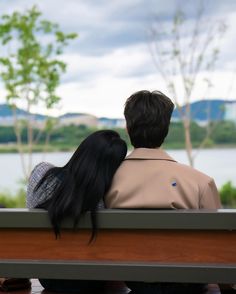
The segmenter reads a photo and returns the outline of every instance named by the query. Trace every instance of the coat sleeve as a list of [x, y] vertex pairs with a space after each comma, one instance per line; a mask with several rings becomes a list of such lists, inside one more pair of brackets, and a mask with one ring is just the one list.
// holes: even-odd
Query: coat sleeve
[[218, 190], [217, 189], [216, 185], [213, 179], [210, 179], [205, 186], [200, 197], [200, 206], [199, 204], [200, 209], [219, 209], [222, 207]]

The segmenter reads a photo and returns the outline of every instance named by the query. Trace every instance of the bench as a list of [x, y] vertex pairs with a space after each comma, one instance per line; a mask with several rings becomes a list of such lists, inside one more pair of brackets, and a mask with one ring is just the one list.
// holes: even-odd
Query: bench
[[33, 210], [21, 209], [0, 209], [0, 273], [1, 277], [71, 279], [88, 279], [121, 281], [174, 282], [209, 283], [236, 283], [236, 210], [220, 210], [216, 211], [206, 210], [199, 211], [189, 210], [168, 211], [160, 210], [103, 210], [98, 212], [99, 230], [96, 240], [88, 245], [90, 234], [90, 222], [89, 215], [85, 215], [81, 220], [78, 229], [73, 230], [70, 220], [64, 222], [61, 238], [55, 239], [46, 211], [38, 209]]

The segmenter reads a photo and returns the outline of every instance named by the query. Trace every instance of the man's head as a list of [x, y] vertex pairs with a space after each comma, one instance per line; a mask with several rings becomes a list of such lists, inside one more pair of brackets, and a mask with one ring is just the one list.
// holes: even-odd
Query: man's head
[[128, 98], [125, 105], [124, 113], [126, 121], [127, 128], [132, 145], [136, 148], [155, 148], [160, 147], [168, 133], [171, 115], [174, 109], [174, 105], [170, 99], [162, 93], [158, 91], [150, 92], [146, 90], [142, 90], [135, 93]]

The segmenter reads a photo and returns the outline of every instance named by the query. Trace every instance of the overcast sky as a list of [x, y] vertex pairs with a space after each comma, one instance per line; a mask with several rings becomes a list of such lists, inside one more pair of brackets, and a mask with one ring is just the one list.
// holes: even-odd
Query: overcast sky
[[[69, 46], [65, 51], [63, 58], [68, 64], [67, 72], [63, 77], [58, 92], [62, 99], [60, 106], [53, 114], [69, 112], [85, 112], [99, 116], [116, 117], [123, 117], [123, 106], [125, 101], [133, 92], [143, 89], [153, 90], [157, 89], [169, 94], [165, 83], [162, 79], [154, 65], [148, 46], [148, 32], [155, 15], [168, 24], [177, 8], [181, 7], [186, 13], [190, 21], [194, 18], [197, 0], [105, 0], [26, 0], [0, 0], [0, 13], [10, 13], [15, 10], [22, 11], [36, 4], [43, 13], [43, 17], [59, 24], [62, 30], [66, 32], [75, 32], [79, 34], [79, 38], [71, 42]], [[221, 44], [220, 58], [216, 65], [216, 71], [211, 76], [213, 86], [206, 96], [212, 98], [236, 99], [236, 77], [234, 82], [236, 65], [235, 56], [236, 32], [236, 0], [205, 0], [207, 18], [227, 21], [228, 29]], [[194, 100], [202, 99], [207, 94], [203, 83], [200, 79], [194, 93]], [[5, 102], [3, 87], [0, 83], [0, 104]], [[42, 108], [37, 110], [43, 112]], [[178, 84], [178, 77], [175, 78]]]

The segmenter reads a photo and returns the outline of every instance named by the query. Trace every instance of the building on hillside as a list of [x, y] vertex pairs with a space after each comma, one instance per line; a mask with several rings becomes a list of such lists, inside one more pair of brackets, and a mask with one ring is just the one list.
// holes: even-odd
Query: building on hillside
[[[39, 119], [36, 117], [32, 116], [30, 119], [31, 119], [31, 124], [33, 128], [42, 129], [45, 127], [46, 116], [44, 119]], [[0, 126], [6, 127], [10, 127], [14, 126], [14, 117], [12, 116], [3, 116], [5, 117], [0, 117]], [[17, 120], [18, 122], [22, 121], [28, 121], [29, 119], [29, 116], [27, 115], [17, 115]]]
[[28, 121], [30, 120], [33, 127], [42, 129], [45, 125], [45, 122], [47, 118], [47, 116], [40, 114], [38, 114], [30, 113], [22, 109], [17, 108], [14, 113], [11, 107], [7, 104], [0, 104], [0, 126], [6, 126], [4, 127], [14, 126], [15, 120], [14, 114], [15, 113], [18, 122], [19, 121]]
[[68, 113], [59, 117], [59, 125], [63, 126], [74, 125], [85, 125], [91, 127], [97, 127], [98, 125], [98, 118], [92, 115], [86, 114], [72, 113]]
[[120, 118], [116, 119], [118, 118], [111, 118], [101, 117], [100, 119], [99, 117], [99, 122], [98, 126], [102, 128], [104, 127], [107, 128], [125, 128], [125, 119]]
[[225, 120], [233, 121], [236, 125], [236, 101], [231, 101], [233, 102], [225, 103], [224, 121]]
[[3, 127], [8, 126], [12, 126], [14, 125], [14, 121], [13, 116], [0, 116], [0, 126], [5, 126]]

